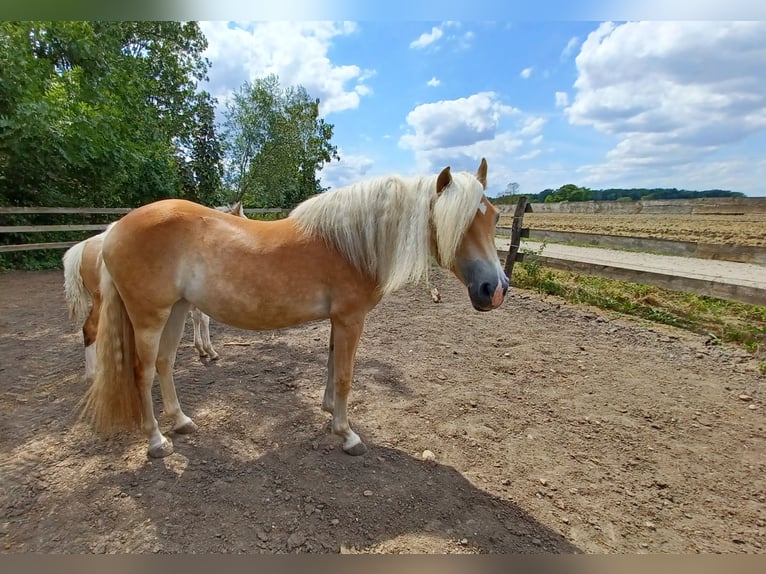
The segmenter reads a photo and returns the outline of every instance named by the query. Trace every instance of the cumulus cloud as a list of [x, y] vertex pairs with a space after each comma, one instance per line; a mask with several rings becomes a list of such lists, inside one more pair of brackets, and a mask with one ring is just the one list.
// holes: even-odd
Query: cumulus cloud
[[574, 52], [578, 46], [580, 42], [579, 37], [571, 37], [564, 49], [562, 51], [561, 56], [561, 60], [567, 60]]
[[441, 28], [434, 26], [430, 32], [421, 34], [418, 38], [410, 43], [410, 47], [416, 49], [423, 49], [437, 41], [437, 40], [443, 36], [443, 31]]
[[567, 92], [561, 92], [557, 91], [555, 94], [555, 103], [556, 107], [566, 107], [569, 103], [569, 98]]
[[433, 87], [438, 87], [441, 83], [441, 81], [435, 77], [432, 77], [427, 83], [428, 86]]
[[520, 76], [525, 79], [527, 79], [532, 76], [533, 69], [532, 67], [528, 67], [526, 68], [525, 68], [520, 72]]
[[576, 61], [578, 76], [574, 86], [576, 93], [572, 104], [564, 110], [572, 124], [589, 126], [616, 137], [619, 143], [607, 154], [605, 165], [587, 166], [586, 171], [593, 176], [605, 176], [626, 169], [660, 167], [687, 162], [698, 163], [702, 157], [766, 129], [766, 75], [763, 71], [766, 60], [766, 22], [654, 22], [604, 23], [584, 41]]
[[536, 147], [544, 140], [541, 132], [546, 122], [544, 118], [526, 115], [516, 108], [503, 103], [495, 92], [481, 92], [468, 97], [423, 104], [416, 107], [406, 116], [408, 132], [399, 139], [399, 146], [413, 151], [416, 161], [416, 172], [421, 173], [436, 173], [448, 164], [455, 169], [475, 170], [481, 157], [485, 157], [490, 165], [490, 173], [488, 191], [490, 195], [500, 193], [510, 179], [516, 177], [511, 170], [513, 159], [531, 158], [543, 152], [525, 149], [525, 140]]
[[538, 134], [541, 131], [547, 120], [542, 117], [529, 117], [524, 120], [523, 126], [520, 131], [520, 134], [524, 136], [530, 136]]
[[479, 141], [492, 139], [495, 135], [498, 124], [502, 117], [516, 112], [513, 107], [501, 103], [494, 92], [482, 92], [468, 97], [419, 105], [407, 115], [406, 122], [415, 132], [402, 136], [399, 143], [402, 147], [418, 150], [437, 148], [446, 148], [471, 145]]
[[409, 44], [410, 48], [423, 50], [427, 48], [438, 49], [437, 43], [442, 44], [449, 41], [456, 51], [466, 50], [470, 48], [474, 39], [474, 33], [469, 30], [461, 33], [462, 23], [457, 21], [444, 21], [438, 26], [432, 27], [430, 31], [423, 33]]
[[272, 74], [278, 75], [282, 85], [303, 85], [310, 95], [320, 99], [320, 113], [324, 115], [358, 107], [362, 97], [369, 95], [372, 90], [364, 82], [374, 75], [374, 71], [362, 69], [355, 65], [338, 65], [331, 62], [328, 53], [334, 38], [355, 33], [357, 27], [352, 23], [340, 23], [305, 21], [290, 22], [282, 21], [259, 22], [248, 25], [233, 25], [220, 21], [199, 23], [209, 43], [205, 56], [216, 63], [209, 71], [210, 80], [206, 88], [223, 103], [246, 81]]
[[338, 154], [341, 159], [324, 165], [324, 168], [318, 174], [322, 186], [334, 189], [348, 185], [361, 180], [369, 176], [374, 164], [374, 160], [364, 155], [345, 154], [342, 149], [338, 149]]

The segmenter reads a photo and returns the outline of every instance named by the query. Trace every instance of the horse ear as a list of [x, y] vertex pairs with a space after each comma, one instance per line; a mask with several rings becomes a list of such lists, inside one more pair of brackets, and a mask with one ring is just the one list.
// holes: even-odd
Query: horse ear
[[235, 203], [233, 207], [232, 212], [240, 216], [244, 216], [243, 206], [242, 204], [242, 200], [240, 199]]
[[437, 179], [436, 186], [436, 191], [437, 195], [440, 195], [446, 186], [447, 186], [451, 183], [452, 179], [449, 165], [442, 170]]
[[477, 178], [480, 182], [485, 190], [487, 186], [487, 163], [485, 158], [482, 158], [481, 162], [476, 175]]

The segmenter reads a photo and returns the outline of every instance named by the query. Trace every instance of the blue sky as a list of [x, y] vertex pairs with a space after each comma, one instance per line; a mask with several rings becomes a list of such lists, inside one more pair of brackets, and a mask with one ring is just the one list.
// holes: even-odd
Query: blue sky
[[518, 183], [522, 192], [533, 193], [571, 183], [592, 187], [673, 187], [698, 190], [720, 188], [766, 197], [766, 21], [581, 21], [379, 20], [352, 21], [264, 21], [250, 22], [204, 21], [200, 23], [209, 43], [210, 81], [205, 87], [222, 103], [245, 81], [276, 72], [283, 85], [300, 84], [321, 101], [320, 114], [335, 127], [333, 141], [342, 157], [320, 173], [323, 186], [339, 187], [361, 178], [389, 173], [415, 174], [434, 173], [446, 166], [474, 171], [483, 156], [489, 163], [489, 196], [503, 193], [510, 182]]

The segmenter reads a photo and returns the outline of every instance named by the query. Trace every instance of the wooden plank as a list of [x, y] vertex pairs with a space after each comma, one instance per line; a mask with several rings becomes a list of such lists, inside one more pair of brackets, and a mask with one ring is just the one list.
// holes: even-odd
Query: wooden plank
[[93, 208], [89, 207], [83, 208], [51, 207], [0, 207], [0, 214], [123, 214], [132, 210], [132, 208]]
[[63, 224], [61, 225], [29, 225], [7, 226], [0, 226], [0, 233], [14, 233], [51, 232], [76, 231], [92, 231], [103, 230], [107, 228], [108, 224], [90, 224], [68, 225]]
[[[568, 243], [576, 245], [599, 247], [696, 258], [759, 264], [766, 264], [766, 247], [762, 246], [715, 244], [710, 244], [631, 236], [624, 236], [593, 234], [578, 232], [566, 232], [551, 230], [526, 228], [527, 234], [522, 233], [522, 237], [535, 241], [545, 241], [553, 243]], [[506, 237], [510, 236], [512, 228], [508, 227], [497, 227], [497, 236]]]
[[280, 208], [245, 208], [244, 210], [245, 214], [256, 213], [260, 214], [271, 213], [282, 213], [289, 214], [291, 210]]
[[504, 270], [507, 277], [511, 277], [514, 264], [517, 260], [516, 257], [519, 252], [522, 227], [523, 215], [526, 211], [527, 203], [527, 196], [520, 196], [515, 208], [511, 230], [511, 242], [508, 255], [505, 260]]
[[[126, 214], [134, 208], [88, 208], [44, 207], [0, 207], [0, 214]], [[244, 208], [245, 214], [252, 213], [288, 213], [291, 211], [283, 208]]]
[[38, 243], [28, 244], [6, 245], [0, 245], [0, 253], [4, 253], [26, 251], [36, 250], [55, 249], [63, 249], [68, 248], [78, 243], [78, 241], [68, 241], [66, 242], [60, 242]]

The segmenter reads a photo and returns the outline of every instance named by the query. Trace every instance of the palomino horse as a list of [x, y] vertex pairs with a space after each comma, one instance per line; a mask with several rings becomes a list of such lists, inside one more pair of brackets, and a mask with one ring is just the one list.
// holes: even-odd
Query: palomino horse
[[200, 205], [180, 200], [162, 200], [130, 211], [108, 231], [103, 243], [102, 304], [97, 341], [97, 366], [95, 379], [83, 399], [82, 416], [101, 431], [140, 427], [148, 440], [148, 455], [158, 458], [172, 453], [172, 442], [161, 433], [153, 411], [151, 389], [157, 371], [165, 412], [174, 418], [175, 433], [191, 433], [198, 427], [182, 410], [176, 395], [172, 372], [186, 312], [192, 304], [216, 320], [238, 328], [254, 330], [276, 329], [329, 317], [331, 325], [327, 381], [321, 408], [332, 414], [332, 431], [343, 439], [343, 451], [356, 456], [366, 451], [365, 445], [348, 424], [347, 407], [357, 347], [367, 313], [387, 294], [407, 283], [428, 277], [431, 256], [465, 284], [474, 309], [485, 312], [501, 305], [509, 284], [497, 255], [494, 238], [498, 212], [485, 196], [487, 165], [483, 158], [477, 173], [451, 173], [449, 166], [438, 175], [407, 179], [393, 176], [370, 180], [311, 197], [296, 207], [286, 219], [264, 222], [230, 217]]
[[[101, 296], [99, 287], [100, 277], [102, 243], [107, 231], [82, 241], [68, 249], [63, 256], [65, 298], [69, 308], [70, 319], [82, 326], [83, 338], [85, 350], [86, 379], [91, 380], [95, 372], [96, 349], [95, 345], [101, 304]], [[219, 358], [211, 343], [209, 331], [209, 317], [194, 307], [191, 312], [193, 324], [194, 344], [200, 357], [209, 356], [212, 361]], [[217, 210], [246, 218], [241, 201], [232, 205], [217, 207]]]

